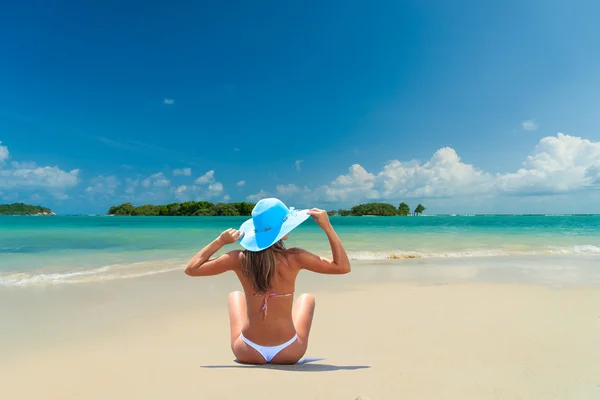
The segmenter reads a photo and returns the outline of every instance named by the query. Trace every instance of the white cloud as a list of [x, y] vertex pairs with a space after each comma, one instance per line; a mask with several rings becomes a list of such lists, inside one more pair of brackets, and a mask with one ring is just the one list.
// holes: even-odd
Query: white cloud
[[376, 178], [373, 174], [367, 172], [363, 167], [358, 164], [354, 164], [349, 169], [349, 174], [340, 176], [328, 185], [323, 186], [321, 190], [324, 194], [325, 200], [336, 202], [343, 202], [357, 198], [363, 198], [374, 199], [379, 198], [379, 193], [374, 189]]
[[538, 124], [533, 120], [525, 120], [527, 121], [523, 121], [521, 125], [523, 129], [531, 131], [534, 131], [538, 129]]
[[229, 195], [225, 195], [223, 198], [223, 201], [227, 202], [231, 199]]
[[166, 178], [162, 172], [158, 172], [145, 178], [134, 179], [128, 178], [125, 179], [126, 186], [122, 197], [132, 202], [139, 203], [147, 203], [160, 204], [171, 201], [174, 196], [179, 198], [179, 194], [172, 185], [170, 180]]
[[134, 180], [130, 179], [131, 178], [126, 178], [127, 189], [126, 187], [125, 192], [125, 193], [131, 195], [135, 193], [135, 190], [139, 185], [140, 184], [138, 179]]
[[163, 101], [164, 104], [169, 105], [173, 105], [175, 101], [174, 99], [167, 98], [166, 97]]
[[528, 156], [521, 169], [516, 172], [498, 175], [496, 185], [501, 192], [515, 194], [531, 194], [538, 195], [574, 192], [598, 185], [597, 176], [593, 175], [600, 169], [600, 142], [593, 142], [589, 140], [558, 133], [557, 137], [547, 137], [540, 140], [532, 155]]
[[15, 161], [8, 165], [5, 162], [10, 156], [7, 146], [0, 145], [0, 187], [4, 190], [11, 189], [31, 191], [34, 190], [44, 190], [49, 192], [57, 198], [62, 199], [66, 198], [64, 191], [73, 187], [79, 183], [79, 169], [74, 169], [70, 171], [65, 171], [56, 166], [48, 166], [42, 167], [38, 166], [33, 162], [21, 162]]
[[166, 179], [166, 178], [162, 172], [158, 172], [158, 173], [153, 174], [148, 177], [141, 182], [141, 185], [145, 188], [152, 188], [150, 187], [158, 188], [162, 188], [170, 186], [170, 180]]
[[234, 151], [238, 152], [241, 150], [238, 148], [234, 148]]
[[216, 182], [214, 183], [209, 185], [208, 187], [208, 191], [216, 194], [220, 194], [223, 190], [223, 186], [220, 182]]
[[262, 199], [266, 197], [268, 197], [268, 193], [261, 189], [258, 193], [249, 195], [245, 198], [249, 201], [252, 202], [257, 202]]
[[210, 183], [206, 188], [205, 186], [197, 185], [188, 186], [184, 192], [178, 193], [180, 198], [182, 194], [187, 197], [192, 198], [198, 201], [202, 200], [206, 200], [211, 199], [223, 195], [224, 187], [222, 183], [218, 182]]
[[301, 169], [301, 163], [305, 160], [296, 160], [295, 163], [295, 167], [299, 172]]
[[174, 169], [173, 171], [173, 175], [176, 176], [191, 176], [192, 173], [191, 168], [184, 168], [180, 169]]
[[102, 176], [102, 175], [92, 179], [89, 186], [85, 190], [86, 193], [93, 196], [107, 197], [115, 194], [116, 188], [120, 185], [120, 181], [114, 176]]
[[600, 164], [596, 165], [593, 165], [586, 169], [585, 173], [585, 177], [591, 185], [600, 186]]
[[215, 181], [215, 177], [214, 176], [215, 172], [214, 170], [210, 170], [195, 180], [195, 183], [201, 185], [211, 183]]
[[177, 200], [182, 201], [186, 201], [190, 199], [190, 190], [191, 188], [185, 185], [179, 185], [175, 190], [175, 196]]
[[242, 180], [240, 181], [239, 181], [235, 184], [239, 187], [241, 187], [245, 185], [246, 183], [246, 181]]
[[276, 187], [276, 191], [277, 195], [289, 195], [297, 193], [301, 191], [301, 189], [297, 186], [293, 184], [289, 184], [287, 185], [277, 185]]
[[[517, 172], [493, 175], [462, 161], [453, 148], [441, 148], [426, 163], [404, 162], [394, 160], [385, 164], [380, 172], [371, 173], [358, 164], [351, 165], [348, 173], [319, 188], [312, 193], [313, 199], [335, 202], [344, 202], [353, 203], [361, 201], [386, 200], [395, 200], [413, 198], [453, 198], [475, 196], [483, 197], [509, 195], [534, 195], [539, 196], [551, 194], [569, 193], [590, 188], [600, 188], [600, 143], [559, 133], [558, 135], [542, 139]], [[289, 187], [278, 187], [278, 193], [295, 190]]]
[[2, 145], [2, 143], [0, 140], [0, 164], [3, 164], [9, 157], [9, 152], [7, 147]]
[[4, 189], [38, 189], [55, 190], [59, 192], [77, 185], [79, 181], [79, 170], [75, 169], [68, 172], [62, 170], [56, 166], [52, 167], [48, 166], [44, 167], [36, 167], [32, 168], [20, 168], [0, 169], [0, 186]]

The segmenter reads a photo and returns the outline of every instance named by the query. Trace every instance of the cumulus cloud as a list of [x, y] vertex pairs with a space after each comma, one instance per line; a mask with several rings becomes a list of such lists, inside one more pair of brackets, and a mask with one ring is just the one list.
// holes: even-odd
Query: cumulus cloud
[[166, 178], [162, 172], [158, 172], [148, 177], [141, 182], [141, 186], [145, 188], [162, 188], [170, 186], [170, 180], [166, 179]]
[[258, 193], [249, 195], [246, 198], [248, 201], [256, 203], [257, 202], [261, 199], [268, 197], [268, 193], [261, 189]]
[[56, 166], [49, 166], [41, 167], [33, 162], [22, 162], [14, 161], [8, 166], [6, 162], [10, 156], [7, 146], [0, 145], [0, 187], [4, 190], [23, 190], [27, 191], [42, 190], [49, 192], [57, 198], [60, 199], [68, 198], [64, 191], [77, 185], [80, 181], [79, 177], [80, 169], [75, 169], [68, 171], [63, 170]]
[[191, 168], [184, 168], [180, 169], [174, 169], [173, 171], [173, 175], [176, 176], [191, 176], [192, 173]]
[[225, 195], [223, 198], [223, 201], [227, 202], [231, 199], [229, 195]]
[[214, 170], [210, 170], [203, 175], [196, 179], [194, 183], [201, 185], [211, 183], [215, 181], [215, 177], [214, 176], [215, 172]]
[[534, 131], [538, 129], [538, 124], [533, 120], [525, 120], [527, 121], [523, 121], [521, 125], [523, 129], [530, 131]]
[[169, 105], [173, 105], [175, 101], [175, 100], [170, 98], [166, 98], [163, 100], [163, 104]]
[[379, 198], [379, 194], [374, 188], [376, 180], [375, 175], [367, 172], [363, 167], [358, 164], [354, 164], [349, 169], [349, 174], [340, 176], [328, 185], [322, 186], [320, 191], [324, 193], [325, 200], [336, 202], [344, 202], [352, 199], [359, 198], [375, 199]]
[[300, 192], [301, 190], [299, 187], [294, 184], [290, 184], [286, 185], [277, 185], [276, 188], [276, 194], [282, 196], [294, 194]]
[[128, 178], [126, 178], [126, 184], [127, 186], [125, 190], [125, 193], [129, 195], [133, 195], [135, 193], [136, 189], [139, 185], [139, 179], [135, 179], [135, 180]]
[[93, 196], [104, 197], [108, 197], [114, 195], [117, 187], [120, 185], [120, 181], [114, 176], [102, 176], [102, 175], [92, 179], [89, 186], [85, 190], [86, 193]]
[[594, 174], [600, 167], [600, 142], [593, 142], [589, 140], [558, 133], [557, 137], [547, 137], [540, 140], [532, 155], [528, 156], [523, 165], [517, 172], [498, 175], [496, 185], [499, 191], [513, 194], [527, 194], [540, 195], [565, 193], [583, 190], [599, 184]]
[[235, 186], [242, 187], [247, 183], [243, 180], [239, 181], [235, 184], [237, 185]]
[[223, 190], [223, 186], [220, 182], [216, 182], [214, 183], [209, 185], [208, 187], [208, 191], [213, 193], [218, 194], [222, 192]]
[[187, 190], [187, 186], [186, 185], [182, 185], [178, 187], [177, 187], [175, 191], [178, 194], [180, 194], [186, 191]]
[[301, 165], [304, 160], [296, 160], [295, 163], [295, 167], [299, 172], [301, 169]]
[[194, 181], [194, 185], [188, 188], [189, 195], [196, 199], [196, 200], [200, 200], [217, 197], [223, 194], [224, 188], [223, 184], [221, 182], [217, 182], [215, 176], [215, 170], [210, 170], [203, 175], [198, 178]]
[[5, 146], [3, 146], [1, 140], [0, 143], [0, 164], [2, 164], [8, 159], [9, 155], [8, 148]]
[[49, 166], [43, 167], [36, 166], [32, 168], [12, 168], [0, 170], [0, 185], [3, 189], [20, 188], [28, 188], [32, 189], [39, 188], [63, 190], [75, 186], [79, 181], [79, 170], [75, 169], [68, 172], [62, 170], [56, 166], [52, 167]]
[[[313, 199], [332, 202], [349, 202], [384, 200], [394, 200], [406, 198], [445, 198], [477, 196], [519, 195], [523, 196], [532, 195], [540, 196], [574, 192], [594, 188], [600, 188], [600, 143], [559, 133], [555, 136], [543, 138], [523, 164], [522, 168], [516, 171], [502, 174], [490, 174], [470, 164], [463, 162], [454, 149], [446, 147], [435, 152], [431, 159], [423, 163], [413, 162], [389, 161], [379, 172], [369, 172], [359, 164], [352, 165], [347, 174], [341, 175], [333, 181], [316, 189], [312, 194]], [[277, 187], [279, 193], [296, 190], [292, 187]]]

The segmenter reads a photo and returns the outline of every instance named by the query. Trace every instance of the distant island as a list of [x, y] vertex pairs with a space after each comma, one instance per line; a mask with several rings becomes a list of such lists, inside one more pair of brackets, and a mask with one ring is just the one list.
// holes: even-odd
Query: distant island
[[49, 208], [21, 203], [15, 203], [11, 204], [0, 204], [0, 215], [56, 215]]
[[[152, 205], [150, 204], [135, 206], [131, 203], [126, 203], [116, 206], [110, 207], [107, 214], [118, 216], [250, 216], [255, 204], [246, 202], [224, 203], [213, 203], [205, 201], [189, 201], [181, 203], [172, 203], [164, 205]], [[403, 202], [397, 207], [388, 203], [378, 203], [374, 202], [357, 205], [348, 210], [343, 209], [327, 211], [330, 216], [338, 215], [341, 216], [397, 216], [420, 215], [426, 208], [419, 203], [412, 212], [408, 204]]]

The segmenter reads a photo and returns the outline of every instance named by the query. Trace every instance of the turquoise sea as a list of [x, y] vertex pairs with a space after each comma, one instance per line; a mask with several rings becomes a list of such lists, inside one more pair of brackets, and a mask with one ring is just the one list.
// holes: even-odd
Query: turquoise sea
[[[100, 216], [0, 216], [0, 286], [20, 286], [75, 283], [139, 277], [183, 268], [188, 259], [226, 228], [240, 226], [246, 217], [122, 217]], [[432, 216], [410, 217], [331, 217], [332, 222], [353, 260], [370, 260], [414, 258], [441, 258], [555, 255], [597, 255], [600, 269], [600, 216], [590, 215], [568, 216]], [[313, 221], [309, 220], [292, 233], [287, 246], [298, 246], [325, 256], [329, 255], [327, 238]], [[237, 244], [224, 250], [240, 248]]]

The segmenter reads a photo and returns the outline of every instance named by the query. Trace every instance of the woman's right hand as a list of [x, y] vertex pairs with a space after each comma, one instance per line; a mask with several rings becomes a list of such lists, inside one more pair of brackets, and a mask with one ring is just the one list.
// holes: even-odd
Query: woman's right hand
[[234, 243], [238, 241], [243, 237], [243, 233], [242, 231], [229, 228], [221, 233], [217, 239], [217, 241], [223, 245], [226, 245]]
[[329, 220], [329, 217], [326, 211], [321, 209], [313, 208], [308, 211], [308, 214], [313, 217], [314, 221], [323, 229], [326, 229], [332, 226]]

